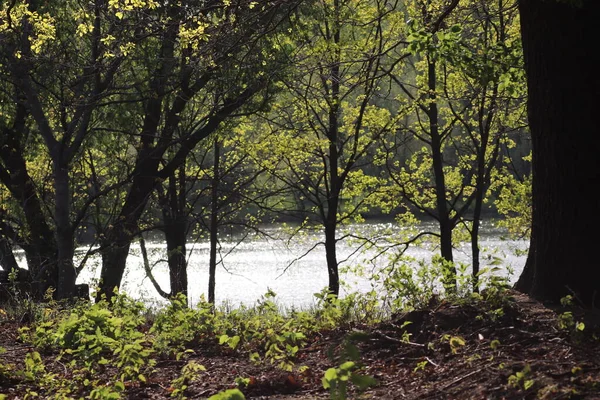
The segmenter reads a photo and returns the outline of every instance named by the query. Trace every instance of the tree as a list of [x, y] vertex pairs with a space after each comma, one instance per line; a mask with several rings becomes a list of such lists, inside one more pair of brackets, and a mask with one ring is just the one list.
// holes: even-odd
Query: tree
[[269, 136], [261, 140], [265, 143], [256, 160], [294, 194], [308, 225], [316, 224], [323, 231], [324, 239], [320, 244], [325, 248], [329, 293], [338, 296], [340, 287], [339, 264], [336, 243], [352, 235], [340, 235], [339, 227], [362, 216], [371, 197], [377, 192], [378, 176], [365, 173], [366, 167], [373, 164], [379, 140], [393, 129], [395, 118], [390, 111], [376, 105], [376, 98], [382, 94], [379, 85], [384, 85], [381, 64], [386, 54], [401, 46], [393, 32], [401, 22], [398, 2], [386, 0], [335, 0], [321, 3], [307, 9], [302, 29], [295, 38], [298, 51], [296, 57], [297, 76], [286, 82], [287, 91], [273, 108], [275, 116], [267, 115]]
[[[472, 255], [472, 270], [474, 290], [478, 290], [478, 278], [480, 267], [479, 235], [485, 204], [489, 197], [490, 186], [496, 187], [512, 178], [514, 172], [509, 169], [511, 160], [509, 149], [515, 147], [514, 136], [519, 134], [526, 126], [524, 111], [524, 101], [522, 55], [515, 2], [502, 0], [492, 1], [470, 1], [464, 9], [456, 10], [450, 21], [462, 20], [464, 13], [472, 15], [463, 25], [463, 48], [444, 65], [442, 76], [446, 106], [450, 111], [448, 118], [455, 118], [458, 122], [457, 127], [461, 137], [452, 144], [459, 159], [459, 166], [463, 181], [464, 202], [452, 204], [456, 216], [467, 228], [471, 239]], [[457, 56], [462, 58], [462, 62], [456, 60]]]
[[600, 214], [595, 209], [599, 204], [597, 189], [600, 184], [600, 135], [597, 119], [597, 95], [600, 91], [599, 64], [590, 52], [597, 47], [597, 22], [600, 17], [600, 3], [592, 0], [570, 1], [546, 0], [519, 0], [521, 28], [528, 92], [528, 114], [533, 146], [532, 172], [533, 180], [533, 199], [531, 244], [524, 271], [515, 287], [538, 299], [556, 302], [565, 295], [574, 295], [584, 305], [597, 307], [600, 290], [600, 270], [596, 248], [599, 239]]
[[[216, 267], [224, 260], [220, 253], [219, 234], [226, 226], [244, 233], [251, 231], [261, 233], [257, 226], [259, 222], [264, 201], [269, 198], [270, 192], [261, 181], [263, 170], [257, 169], [246, 151], [248, 135], [252, 134], [242, 127], [236, 128], [232, 127], [244, 124], [226, 124], [223, 128], [211, 136], [210, 140], [205, 140], [190, 153], [186, 162], [155, 191], [156, 201], [149, 204], [146, 221], [141, 222], [149, 227], [143, 230], [157, 229], [165, 235], [167, 257], [158, 261], [151, 265], [145, 247], [145, 241], [140, 233], [140, 243], [147, 274], [158, 293], [165, 298], [172, 298], [181, 293], [187, 296], [188, 288], [188, 256], [186, 250], [189, 239], [203, 240], [208, 232], [209, 240], [209, 259], [208, 302], [215, 303]], [[169, 270], [170, 292], [165, 291], [153, 276], [152, 267], [161, 262], [167, 262]], [[192, 117], [184, 126], [195, 125]], [[239, 242], [246, 238], [245, 233]]]
[[433, 234], [439, 238], [441, 258], [454, 270], [452, 234], [461, 216], [453, 210], [456, 199], [462, 197], [461, 185], [453, 192], [448, 181], [448, 168], [445, 164], [445, 150], [451, 140], [457, 118], [446, 119], [440, 111], [443, 101], [440, 97], [440, 66], [449, 58], [447, 52], [459, 38], [460, 29], [449, 28], [445, 21], [448, 16], [458, 5], [458, 1], [453, 1], [447, 6], [442, 2], [426, 0], [407, 3], [407, 12], [411, 22], [407, 24], [409, 49], [416, 57], [413, 76], [408, 73], [404, 67], [402, 72], [403, 78], [413, 78], [414, 82], [407, 84], [400, 79], [394, 69], [389, 71], [392, 78], [415, 109], [414, 117], [406, 120], [400, 131], [411, 135], [424, 144], [420, 151], [417, 147], [402, 168], [398, 159], [394, 159], [387, 163], [390, 176], [400, 191], [402, 198], [422, 212], [435, 219], [439, 227], [439, 234]]
[[[271, 84], [283, 65], [279, 56], [285, 52], [261, 47], [268, 44], [268, 34], [277, 29], [294, 2], [277, 1], [257, 3], [252, 1], [222, 2], [214, 1], [199, 5], [195, 2], [170, 3], [159, 8], [154, 27], [159, 34], [157, 51], [148, 53], [144, 48], [137, 49], [144, 62], [136, 72], [137, 91], [142, 93], [141, 101], [143, 105], [139, 126], [132, 127], [130, 133], [137, 141], [135, 166], [131, 174], [131, 181], [124, 201], [104, 239], [106, 246], [102, 253], [102, 266], [99, 296], [112, 296], [114, 289], [120, 286], [132, 240], [139, 232], [138, 224], [151, 195], [159, 183], [174, 174], [197, 144], [218, 129], [221, 123], [246, 109], [260, 109], [271, 93]], [[176, 137], [180, 126], [181, 116], [193, 104], [200, 104], [203, 109], [192, 130]]]
[[[522, 99], [518, 95], [520, 48], [514, 5], [499, 1], [465, 1], [459, 8], [454, 1], [447, 7], [444, 2], [418, 1], [407, 3], [407, 11], [411, 17], [407, 37], [414, 62], [409, 69], [391, 71], [391, 76], [414, 111], [398, 131], [411, 139], [405, 147], [412, 148], [412, 154], [404, 158], [393, 145], [389, 147], [387, 168], [401, 198], [408, 204], [407, 208], [436, 221], [440, 231], [427, 233], [439, 239], [440, 255], [451, 272], [455, 271], [453, 251], [459, 228], [465, 227], [471, 238], [474, 286], [476, 290], [479, 270], [479, 230], [485, 203], [489, 196], [489, 188], [508, 169], [501, 169], [503, 148], [513, 146], [509, 133], [523, 127]], [[453, 279], [449, 276], [447, 283], [452, 284]]]
[[[255, 97], [258, 92], [268, 94], [273, 71], [279, 72], [278, 52], [262, 47], [269, 33], [276, 29], [292, 1], [255, 2], [251, 1], [159, 2], [151, 0], [130, 1], [54, 2], [12, 0], [2, 3], [0, 10], [0, 111], [3, 117], [0, 127], [0, 177], [3, 193], [10, 194], [11, 217], [2, 219], [1, 241], [5, 244], [17, 244], [24, 248], [32, 276], [46, 287], [56, 287], [59, 297], [72, 297], [78, 270], [73, 263], [77, 232], [90, 220], [94, 218], [103, 257], [102, 292], [109, 295], [120, 282], [131, 241], [139, 232], [137, 223], [153, 190], [164, 180], [173, 177], [195, 145], [217, 129], [220, 123], [257, 99], [251, 107], [260, 108], [264, 99]], [[95, 166], [107, 165], [107, 158], [94, 153], [103, 135], [115, 135], [121, 144], [126, 137], [125, 175], [119, 165], [118, 180], [97, 176]], [[180, 116], [190, 103], [202, 104], [202, 113], [191, 131], [178, 136]], [[119, 200], [117, 207], [105, 208], [114, 198]], [[3, 206], [0, 217], [10, 214]]]
[[[129, 24], [133, 21], [141, 25], [145, 14], [138, 12], [140, 7], [152, 7], [152, 2], [130, 6], [131, 20], [119, 14], [117, 1], [110, 5], [103, 1], [96, 1], [83, 5], [71, 1], [59, 4], [35, 1], [27, 2], [13, 0], [3, 6], [0, 16], [0, 41], [2, 45], [0, 56], [0, 78], [2, 82], [4, 99], [9, 98], [12, 104], [2, 106], [9, 122], [2, 121], [0, 136], [0, 179], [22, 213], [25, 229], [12, 235], [13, 242], [20, 245], [25, 251], [32, 278], [38, 282], [42, 293], [49, 287], [54, 287], [59, 297], [73, 297], [78, 269], [73, 264], [76, 234], [92, 202], [84, 200], [75, 190], [82, 181], [76, 181], [75, 165], [92, 133], [100, 109], [106, 106], [114, 88], [114, 78], [125, 60], [126, 51], [123, 46], [135, 44], [139, 38]], [[53, 173], [45, 173], [46, 162]]]

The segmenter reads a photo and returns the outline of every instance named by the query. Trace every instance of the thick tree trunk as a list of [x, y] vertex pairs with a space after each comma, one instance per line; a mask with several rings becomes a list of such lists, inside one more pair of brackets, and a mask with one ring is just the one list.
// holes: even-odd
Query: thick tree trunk
[[9, 240], [4, 236], [2, 231], [0, 227], [0, 267], [8, 273], [18, 270], [19, 268], [18, 264], [13, 252], [13, 247]]
[[187, 261], [186, 256], [186, 249], [188, 226], [189, 221], [186, 212], [186, 184], [185, 163], [179, 168], [177, 176], [174, 172], [168, 179], [168, 189], [166, 194], [162, 200], [162, 206], [163, 218], [165, 226], [164, 232], [167, 245], [169, 273], [170, 279], [170, 292], [171, 296], [175, 296], [179, 294], [184, 294], [187, 298], [188, 288]]
[[102, 262], [101, 277], [97, 297], [98, 301], [104, 294], [108, 300], [113, 296], [115, 289], [119, 289], [125, 269], [131, 243], [138, 230], [137, 224], [142, 213], [148, 201], [149, 196], [154, 189], [155, 181], [152, 177], [145, 176], [135, 178], [131, 189], [119, 216], [116, 220], [115, 225], [109, 230], [105, 240], [107, 246], [102, 252]]
[[56, 165], [54, 173], [55, 201], [55, 211], [56, 239], [58, 254], [58, 276], [57, 297], [63, 299], [73, 298], [75, 293], [76, 271], [73, 263], [74, 251], [74, 233], [71, 225], [69, 216], [70, 204], [70, 194], [68, 169], [60, 165]]
[[188, 289], [187, 262], [186, 257], [186, 244], [187, 240], [186, 235], [188, 225], [186, 217], [180, 217], [174, 220], [166, 222], [165, 234], [167, 245], [169, 273], [171, 290], [170, 291], [172, 297], [178, 294], [183, 294], [187, 297]]
[[[43, 209], [32, 179], [28, 174], [23, 150], [19, 138], [22, 130], [17, 126], [14, 130], [6, 129], [1, 132], [0, 149], [0, 156], [5, 168], [11, 173], [0, 173], [0, 180], [10, 191], [12, 196], [18, 201], [24, 216], [28, 233], [22, 246], [26, 254], [27, 262], [31, 277], [34, 297], [40, 298], [49, 287], [56, 287], [58, 278], [57, 265], [57, 251], [54, 232], [47, 223]], [[24, 108], [19, 108], [20, 112], [16, 119], [24, 124]]]
[[156, 184], [156, 180], [151, 176], [138, 176], [134, 180], [127, 198], [119, 216], [115, 224], [106, 236], [105, 243], [108, 245], [102, 253], [102, 264], [100, 285], [97, 297], [99, 298], [104, 294], [108, 300], [112, 297], [114, 290], [120, 287], [123, 275], [126, 267], [126, 263], [131, 243], [137, 232], [137, 223], [148, 201], [150, 195]]
[[600, 305], [600, 267], [596, 247], [600, 238], [600, 214], [596, 211], [600, 204], [597, 192], [600, 182], [600, 131], [597, 119], [598, 95], [600, 91], [600, 65], [594, 55], [598, 44], [598, 22], [600, 18], [600, 2], [593, 0], [572, 1], [540, 0], [519, 0], [521, 26], [529, 94], [529, 122], [532, 135], [533, 157], [533, 188], [532, 241], [525, 271], [517, 287], [527, 289], [528, 293], [541, 300], [556, 301], [567, 294], [573, 294], [586, 305]]
[[[163, 33], [159, 61], [153, 74], [153, 78], [149, 84], [152, 95], [145, 103], [144, 121], [142, 126], [133, 180], [123, 206], [114, 224], [106, 236], [105, 242], [110, 246], [102, 253], [102, 265], [100, 286], [98, 296], [105, 295], [108, 299], [112, 296], [115, 288], [119, 289], [126, 266], [127, 255], [133, 239], [137, 233], [139, 220], [147, 204], [151, 194], [160, 181], [158, 174], [160, 162], [167, 148], [162, 146], [159, 150], [156, 146], [157, 139], [169, 141], [179, 121], [179, 117], [167, 118], [167, 125], [160, 133], [160, 126], [161, 116], [168, 113], [163, 104], [169, 77], [176, 64], [174, 49], [178, 28], [178, 23], [171, 23]], [[168, 12], [176, 14], [178, 6], [174, 5], [168, 8]], [[184, 101], [182, 107], [177, 111], [182, 111], [185, 105]]]
[[111, 245], [106, 250], [102, 252], [102, 261], [101, 278], [99, 286], [99, 291], [97, 292], [96, 301], [100, 300], [104, 295], [108, 301], [113, 297], [115, 291], [120, 287], [126, 264], [132, 240], [130, 236], [122, 232], [112, 232], [121, 234], [121, 238], [111, 237]]

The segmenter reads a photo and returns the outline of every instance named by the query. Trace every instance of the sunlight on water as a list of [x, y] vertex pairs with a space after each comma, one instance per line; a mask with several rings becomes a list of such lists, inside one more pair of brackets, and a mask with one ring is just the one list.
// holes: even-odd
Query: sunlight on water
[[[276, 301], [283, 306], [306, 307], [315, 303], [314, 294], [321, 291], [328, 283], [324, 247], [320, 246], [305, 254], [312, 247], [323, 239], [318, 232], [309, 232], [292, 240], [288, 246], [285, 241], [256, 236], [239, 243], [231, 236], [222, 238], [220, 251], [224, 262], [217, 267], [216, 282], [216, 301], [234, 306], [241, 304], [251, 305], [270, 288], [277, 294]], [[515, 282], [524, 266], [526, 255], [515, 255], [515, 250], [527, 250], [528, 242], [502, 239], [503, 230], [488, 226], [482, 231], [480, 247], [482, 251], [481, 262], [483, 268], [496, 257], [502, 260], [502, 270], [512, 269], [514, 273], [509, 279]], [[123, 281], [122, 289], [132, 296], [150, 303], [164, 304], [164, 300], [158, 295], [144, 272], [139, 244], [132, 245]], [[208, 242], [188, 243], [189, 277], [189, 295], [192, 305], [207, 293], [209, 252]], [[362, 264], [367, 272], [379, 270], [386, 262], [385, 255], [370, 263], [363, 262], [373, 257], [374, 251], [356, 254], [357, 244], [341, 240], [338, 244], [338, 260], [346, 260], [341, 267]], [[167, 263], [158, 261], [166, 259], [166, 249], [163, 244], [148, 242], [147, 246], [151, 263], [156, 263], [152, 273], [165, 291], [169, 290]], [[354, 291], [365, 292], [371, 290], [371, 283], [367, 278], [350, 273], [342, 274], [342, 280], [347, 284], [341, 290], [341, 296]], [[100, 276], [100, 255], [90, 258], [78, 279], [78, 283], [95, 283]], [[362, 234], [368, 236], [391, 229], [392, 235], [395, 228], [390, 224], [365, 224], [351, 226], [350, 232]], [[455, 261], [470, 264], [470, 245], [466, 244], [455, 250]], [[408, 249], [408, 254], [420, 259], [430, 260], [434, 251], [414, 247]], [[265, 229], [272, 236], [283, 233], [280, 226], [270, 226]], [[423, 225], [422, 230], [431, 226]]]

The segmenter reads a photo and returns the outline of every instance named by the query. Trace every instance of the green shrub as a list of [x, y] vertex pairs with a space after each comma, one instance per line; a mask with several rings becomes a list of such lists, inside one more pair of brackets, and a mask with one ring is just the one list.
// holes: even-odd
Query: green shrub
[[195, 343], [205, 340], [212, 340], [215, 336], [215, 315], [211, 304], [204, 302], [199, 303], [195, 309], [188, 307], [185, 295], [180, 294], [171, 300], [169, 305], [158, 313], [149, 332], [153, 337], [153, 347], [158, 354], [165, 356], [173, 356], [183, 351], [189, 346]]

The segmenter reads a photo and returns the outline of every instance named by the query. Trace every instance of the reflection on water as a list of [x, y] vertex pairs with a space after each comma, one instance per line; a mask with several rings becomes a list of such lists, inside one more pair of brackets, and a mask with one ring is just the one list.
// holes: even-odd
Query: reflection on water
[[[224, 256], [222, 264], [218, 266], [216, 277], [216, 303], [226, 302], [233, 305], [252, 304], [270, 288], [277, 294], [276, 301], [285, 306], [305, 307], [314, 304], [314, 293], [321, 291], [328, 283], [323, 245], [306, 252], [322, 240], [320, 232], [306, 232], [288, 243], [284, 240], [259, 236], [249, 237], [239, 244], [235, 236], [222, 237], [220, 253]], [[525, 255], [518, 255], [515, 251], [525, 252], [529, 242], [503, 239], [504, 231], [489, 225], [482, 230], [480, 245], [482, 250], [481, 263], [483, 267], [496, 257], [502, 260], [502, 270], [512, 269], [514, 273], [510, 278], [512, 282], [516, 281], [525, 263]], [[163, 303], [144, 272], [139, 246], [135, 243], [131, 250], [123, 281], [122, 289], [134, 297], [151, 302]], [[207, 293], [209, 250], [208, 242], [188, 243], [189, 277], [189, 295], [192, 305]], [[386, 261], [385, 255], [372, 262], [364, 261], [373, 257], [375, 251], [357, 252], [358, 243], [343, 239], [338, 244], [338, 260], [346, 260], [341, 266], [365, 265], [366, 271], [372, 271], [382, 267]], [[151, 264], [157, 262], [153, 270], [156, 279], [166, 292], [169, 288], [167, 263], [158, 261], [166, 259], [166, 250], [164, 244], [147, 242]], [[378, 236], [394, 236], [397, 229], [393, 224], [364, 224], [351, 226], [349, 232], [371, 237]], [[341, 288], [341, 295], [357, 290], [365, 293], [372, 288], [368, 278], [345, 272], [342, 277], [348, 287]], [[78, 283], [92, 283], [100, 277], [100, 255], [90, 258], [78, 279]], [[470, 245], [464, 244], [455, 251], [455, 261], [470, 264]], [[429, 260], [434, 253], [430, 250], [413, 247], [407, 253], [419, 259]], [[282, 226], [273, 225], [264, 228], [272, 236], [283, 236]], [[432, 229], [431, 225], [423, 224], [420, 229]]]

